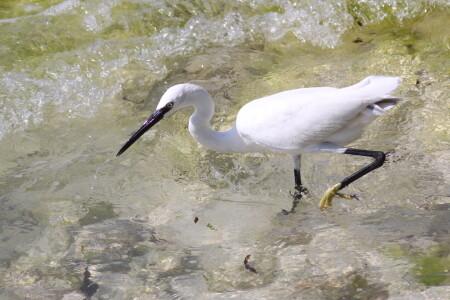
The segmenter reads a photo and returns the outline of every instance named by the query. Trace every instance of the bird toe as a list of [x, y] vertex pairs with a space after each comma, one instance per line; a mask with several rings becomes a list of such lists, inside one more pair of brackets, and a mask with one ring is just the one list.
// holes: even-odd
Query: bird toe
[[337, 193], [335, 194], [341, 198], [349, 200], [351, 200], [355, 199], [359, 201], [360, 200], [356, 194], [349, 195], [347, 194]]

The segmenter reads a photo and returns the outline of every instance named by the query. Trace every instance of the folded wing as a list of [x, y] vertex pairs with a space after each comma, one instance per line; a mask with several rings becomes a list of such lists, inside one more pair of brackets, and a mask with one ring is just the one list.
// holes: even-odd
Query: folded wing
[[[396, 77], [370, 76], [355, 85], [340, 89], [326, 87], [298, 89], [283, 92], [252, 101], [244, 106], [240, 111], [236, 120], [236, 128], [243, 139], [247, 139], [259, 145], [273, 150], [285, 152], [296, 152], [311, 145], [324, 142], [330, 142], [338, 144], [346, 144], [359, 137], [362, 128], [357, 128], [357, 124], [368, 124], [377, 116], [395, 105], [401, 99], [390, 96], [402, 79]], [[350, 134], [345, 134], [346, 127]], [[351, 133], [348, 128], [353, 128]]]

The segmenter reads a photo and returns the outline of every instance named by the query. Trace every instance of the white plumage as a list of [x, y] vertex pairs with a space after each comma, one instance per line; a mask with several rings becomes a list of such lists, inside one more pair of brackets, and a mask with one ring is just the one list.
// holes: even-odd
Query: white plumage
[[346, 88], [339, 89], [326, 87], [297, 89], [286, 91], [252, 101], [244, 106], [237, 115], [236, 124], [237, 130], [240, 136], [268, 149], [293, 154], [321, 151], [320, 144], [326, 142], [333, 143], [340, 146], [344, 146], [360, 137], [365, 126], [372, 122], [376, 117], [395, 105], [399, 98], [393, 98], [390, 94], [402, 80], [394, 77], [370, 76], [357, 84]]

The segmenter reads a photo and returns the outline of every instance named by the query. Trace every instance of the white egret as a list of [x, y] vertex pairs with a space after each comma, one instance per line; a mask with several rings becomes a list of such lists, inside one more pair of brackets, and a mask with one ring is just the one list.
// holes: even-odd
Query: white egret
[[208, 92], [202, 87], [192, 84], [181, 84], [173, 86], [164, 93], [155, 111], [123, 146], [117, 154], [118, 157], [125, 151], [141, 136], [163, 118], [184, 107], [193, 106], [195, 110], [189, 120], [189, 132], [201, 144], [217, 152], [230, 153], [263, 152], [269, 150], [289, 154], [293, 157], [296, 195], [297, 200], [306, 189], [302, 186], [300, 172], [301, 153], [336, 153], [372, 157], [374, 161], [327, 190], [319, 204], [322, 209], [331, 206], [332, 199], [339, 191], [366, 174], [382, 165], [385, 159], [384, 152], [348, 148], [344, 146], [360, 138], [364, 128], [378, 116], [395, 106], [401, 99], [390, 95], [402, 80], [398, 77], [370, 76], [355, 85], [343, 88], [319, 87], [289, 90], [254, 100], [243, 106], [237, 115], [235, 123], [229, 130], [220, 132], [211, 129], [210, 122], [214, 112], [214, 103]]

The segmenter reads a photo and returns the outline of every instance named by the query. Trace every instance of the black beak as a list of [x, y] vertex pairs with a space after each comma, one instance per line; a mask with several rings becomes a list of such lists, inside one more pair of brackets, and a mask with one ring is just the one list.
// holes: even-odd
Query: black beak
[[123, 146], [119, 151], [116, 156], [119, 156], [124, 152], [137, 140], [146, 132], [162, 119], [163, 119], [164, 115], [172, 108], [170, 107], [165, 106], [155, 111], [143, 124], [132, 136]]

